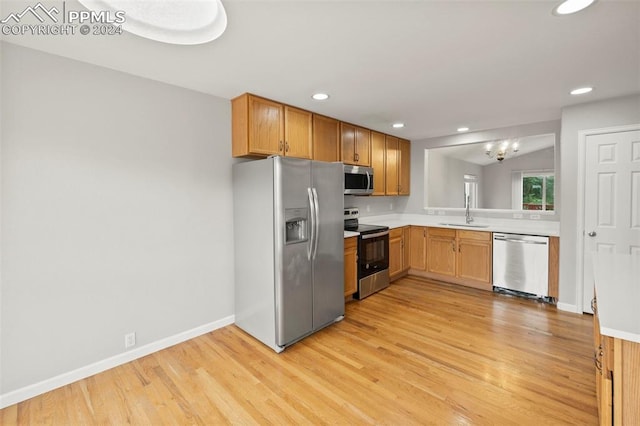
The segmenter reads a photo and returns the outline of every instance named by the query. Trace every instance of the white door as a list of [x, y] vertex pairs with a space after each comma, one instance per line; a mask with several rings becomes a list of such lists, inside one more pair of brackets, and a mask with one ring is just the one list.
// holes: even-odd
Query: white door
[[592, 312], [590, 304], [593, 294], [593, 277], [591, 252], [634, 253], [640, 255], [640, 131], [621, 132], [586, 136], [585, 150], [585, 174], [584, 197], [585, 202], [584, 221], [585, 227], [584, 231], [583, 312]]

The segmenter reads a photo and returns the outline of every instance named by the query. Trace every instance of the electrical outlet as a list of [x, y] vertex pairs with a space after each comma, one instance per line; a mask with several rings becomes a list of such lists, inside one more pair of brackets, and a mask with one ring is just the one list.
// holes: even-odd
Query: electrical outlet
[[445, 215], [445, 211], [438, 211], [438, 215], [443, 216]]
[[369, 212], [370, 212], [370, 205], [366, 205], [366, 211]]
[[125, 348], [129, 348], [135, 346], [136, 342], [136, 336], [135, 332], [124, 335], [126, 336], [125, 337]]
[[389, 210], [393, 210], [393, 203], [390, 203], [389, 208]]
[[532, 214], [531, 216], [530, 214], [530, 219], [540, 219], [540, 215], [536, 214]]
[[428, 211], [427, 209], [427, 214], [432, 215], [434, 214], [434, 210], [430, 209]]
[[512, 218], [521, 219], [523, 218], [523, 214], [521, 213], [514, 213]]

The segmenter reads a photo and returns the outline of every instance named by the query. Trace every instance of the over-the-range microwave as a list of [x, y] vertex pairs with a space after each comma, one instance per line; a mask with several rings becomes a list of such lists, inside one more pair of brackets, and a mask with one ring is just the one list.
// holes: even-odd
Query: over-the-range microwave
[[359, 195], [368, 195], [373, 193], [373, 176], [374, 170], [370, 167], [348, 165], [344, 165], [344, 194]]

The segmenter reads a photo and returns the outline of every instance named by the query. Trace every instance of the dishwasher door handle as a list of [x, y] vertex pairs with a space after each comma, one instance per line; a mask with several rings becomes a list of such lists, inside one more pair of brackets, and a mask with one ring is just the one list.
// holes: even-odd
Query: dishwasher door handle
[[518, 243], [525, 244], [545, 245], [549, 244], [547, 242], [539, 241], [523, 240], [519, 239], [503, 238], [494, 238], [494, 241], [501, 241]]

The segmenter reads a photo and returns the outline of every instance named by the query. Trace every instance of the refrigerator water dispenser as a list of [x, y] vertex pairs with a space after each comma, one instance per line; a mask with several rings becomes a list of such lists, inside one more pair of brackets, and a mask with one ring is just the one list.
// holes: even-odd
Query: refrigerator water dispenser
[[295, 208], [291, 209], [285, 209], [285, 231], [286, 236], [285, 240], [285, 244], [294, 244], [308, 241], [308, 209], [304, 208]]

